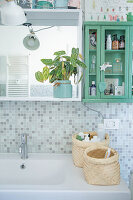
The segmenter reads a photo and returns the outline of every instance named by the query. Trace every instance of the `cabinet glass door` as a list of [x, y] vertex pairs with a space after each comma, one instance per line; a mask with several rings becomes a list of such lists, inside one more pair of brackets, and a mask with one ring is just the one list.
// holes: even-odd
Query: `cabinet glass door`
[[130, 44], [129, 50], [130, 48], [129, 56], [130, 54], [129, 59], [129, 98], [132, 99], [133, 99], [133, 27], [130, 27], [130, 41], [129, 46]]
[[103, 92], [101, 94], [101, 98], [117, 99], [126, 98], [128, 97], [128, 59], [129, 39], [129, 28], [127, 27], [118, 26], [114, 27], [110, 27], [106, 26], [107, 27], [102, 27], [101, 44], [101, 66], [105, 65], [105, 68], [102, 68], [101, 73], [101, 81], [105, 83], [105, 88]]
[[85, 98], [88, 99], [95, 99], [100, 97], [100, 93], [98, 89], [98, 85], [100, 80], [100, 71], [99, 67], [100, 63], [100, 27], [91, 26], [87, 27], [86, 25], [85, 30], [85, 62], [87, 66], [87, 68], [85, 72], [85, 83], [86, 81], [85, 88]]

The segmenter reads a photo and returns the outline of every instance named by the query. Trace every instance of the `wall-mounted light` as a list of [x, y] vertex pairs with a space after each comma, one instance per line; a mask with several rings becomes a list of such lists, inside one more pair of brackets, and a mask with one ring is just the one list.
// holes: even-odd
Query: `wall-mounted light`
[[14, 0], [6, 0], [6, 2], [1, 8], [1, 23], [4, 25], [14, 26], [17, 25], [21, 25], [27, 21], [24, 11], [21, 7], [16, 4]]
[[30, 50], [35, 50], [39, 48], [40, 44], [40, 43], [36, 35], [35, 34], [34, 30], [33, 32], [32, 24], [30, 23], [24, 23], [23, 25], [28, 27], [29, 29], [30, 34], [27, 35], [23, 40], [23, 44], [25, 47], [26, 48]]
[[53, 26], [52, 26], [44, 28], [34, 31], [32, 27], [32, 24], [30, 23], [24, 23], [23, 25], [28, 27], [29, 29], [30, 34], [27, 35], [23, 40], [23, 44], [25, 47], [26, 48], [30, 50], [35, 50], [39, 48], [40, 44], [39, 40], [35, 34], [37, 32], [48, 29], [55, 27]]

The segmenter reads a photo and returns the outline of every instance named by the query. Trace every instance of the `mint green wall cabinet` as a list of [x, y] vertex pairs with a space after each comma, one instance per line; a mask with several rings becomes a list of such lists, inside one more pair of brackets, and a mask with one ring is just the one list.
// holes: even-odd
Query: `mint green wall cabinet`
[[[100, 102], [123, 103], [129, 102], [133, 102], [133, 65], [132, 67], [133, 61], [133, 22], [84, 22], [85, 36], [85, 62], [87, 66], [85, 73], [85, 86], [84, 97], [83, 102], [93, 102], [95, 103]], [[116, 34], [120, 43], [124, 35], [125, 41], [125, 47], [119, 46], [119, 48], [113, 49], [113, 47], [108, 51], [106, 44], [108, 35], [111, 35], [112, 41]], [[95, 81], [96, 87], [96, 95], [92, 96], [90, 92], [90, 87], [93, 81]], [[111, 66], [105, 69], [105, 71], [100, 68], [103, 64], [107, 64]]]

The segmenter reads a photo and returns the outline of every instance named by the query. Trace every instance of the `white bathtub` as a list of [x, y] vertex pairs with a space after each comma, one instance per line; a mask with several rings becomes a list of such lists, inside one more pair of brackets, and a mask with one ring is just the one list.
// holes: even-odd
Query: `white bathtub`
[[[89, 185], [85, 182], [82, 170], [83, 169], [77, 168], [73, 165], [71, 155], [57, 155], [35, 154], [30, 154], [28, 159], [25, 162], [21, 160], [19, 155], [13, 154], [0, 154], [0, 200], [130, 200], [130, 191], [122, 179], [121, 184], [117, 186], [95, 186]], [[20, 166], [24, 163], [26, 168], [21, 170]]]

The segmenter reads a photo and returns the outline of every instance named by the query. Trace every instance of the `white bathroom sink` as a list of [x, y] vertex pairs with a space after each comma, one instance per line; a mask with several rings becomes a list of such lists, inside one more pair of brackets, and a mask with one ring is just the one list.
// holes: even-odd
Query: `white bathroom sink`
[[[83, 172], [81, 168], [76, 168], [73, 164], [71, 155], [58, 155], [34, 154], [30, 154], [28, 159], [25, 162], [20, 159], [19, 155], [7, 154], [0, 154], [0, 200], [130, 200], [130, 192], [127, 186], [122, 179], [120, 185], [112, 186], [95, 186], [87, 184], [84, 178]], [[24, 163], [25, 165], [26, 169], [21, 169], [20, 166]]]
[[0, 185], [49, 185], [58, 185], [62, 183], [63, 183], [65, 176], [65, 172], [66, 160], [56, 159], [54, 159], [53, 156], [50, 160], [50, 156], [44, 159], [42, 159], [42, 156], [37, 157], [35, 155], [24, 161], [19, 158], [19, 155], [17, 159], [16, 160], [16, 156], [11, 157], [11, 159], [9, 159], [10, 155], [8, 157], [4, 159], [0, 159]]

